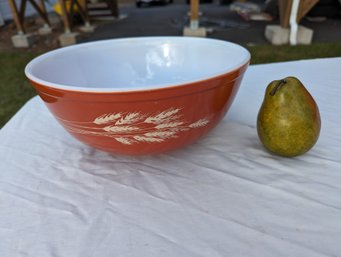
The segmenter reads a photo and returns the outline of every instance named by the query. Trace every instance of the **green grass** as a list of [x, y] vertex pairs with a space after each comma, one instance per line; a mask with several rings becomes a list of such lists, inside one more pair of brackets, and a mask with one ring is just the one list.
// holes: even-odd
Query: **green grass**
[[35, 95], [35, 91], [29, 84], [24, 74], [24, 68], [28, 61], [36, 55], [32, 53], [21, 52], [0, 52], [0, 128], [15, 114], [26, 101]]
[[282, 46], [264, 45], [252, 46], [250, 47], [246, 46], [249, 50], [252, 57], [251, 64], [257, 64], [266, 63], [287, 61], [305, 59], [319, 58], [330, 57], [341, 57], [341, 43], [321, 43], [317, 44], [313, 44], [308, 46], [304, 45], [292, 46], [286, 45]]
[[[33, 88], [29, 84], [24, 74], [24, 68], [28, 61], [37, 55], [39, 53], [21, 52], [0, 52], [0, 128], [14, 115], [25, 102], [36, 94]], [[324, 44], [315, 44], [308, 46], [297, 46], [293, 47], [289, 46], [276, 46], [268, 45], [246, 46], [249, 50], [251, 52], [252, 58], [251, 64], [257, 64], [304, 59], [330, 57], [341, 57], [341, 43], [328, 43]]]

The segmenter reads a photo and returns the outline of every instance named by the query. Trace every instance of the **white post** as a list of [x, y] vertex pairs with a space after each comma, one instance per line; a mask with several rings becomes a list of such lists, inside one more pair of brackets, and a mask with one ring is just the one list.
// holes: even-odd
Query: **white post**
[[293, 0], [291, 9], [290, 20], [290, 44], [292, 45], [296, 45], [297, 43], [297, 34], [298, 30], [297, 17], [298, 10], [300, 2], [300, 0]]

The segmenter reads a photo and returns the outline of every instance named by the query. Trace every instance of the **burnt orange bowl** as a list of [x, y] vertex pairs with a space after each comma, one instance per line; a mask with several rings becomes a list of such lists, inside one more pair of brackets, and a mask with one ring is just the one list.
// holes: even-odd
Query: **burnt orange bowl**
[[117, 154], [141, 155], [158, 153], [176, 149], [188, 145], [209, 132], [225, 115], [237, 92], [244, 73], [248, 66], [250, 58], [249, 52], [241, 46], [228, 42], [213, 39], [180, 37], [142, 37], [100, 41], [67, 47], [52, 51], [35, 58], [26, 66], [25, 73], [31, 83], [54, 116], [69, 133], [79, 140], [95, 148]]

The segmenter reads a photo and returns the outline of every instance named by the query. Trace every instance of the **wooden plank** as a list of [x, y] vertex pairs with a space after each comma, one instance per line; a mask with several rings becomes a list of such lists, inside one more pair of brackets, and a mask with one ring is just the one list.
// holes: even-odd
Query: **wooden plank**
[[[292, 0], [279, 0], [279, 5], [280, 21], [280, 25], [285, 28], [289, 28], [290, 26], [290, 17], [292, 4]], [[303, 17], [320, 1], [318, 0], [300, 0], [300, 3], [297, 16], [297, 22], [300, 22]]]
[[22, 0], [20, 4], [19, 11], [19, 18], [22, 24], [23, 24], [23, 22], [25, 15], [26, 6], [27, 0]]
[[68, 12], [67, 12], [65, 0], [58, 0], [59, 6], [60, 4], [62, 14], [62, 18], [64, 26], [65, 33], [70, 33], [71, 31], [71, 24]]
[[90, 22], [87, 10], [86, 4], [86, 0], [78, 0], [80, 1], [75, 1], [75, 3], [78, 9], [78, 12], [81, 16], [83, 20], [86, 24], [89, 24]]
[[[49, 19], [48, 21], [47, 13], [43, 11], [37, 3], [33, 0], [29, 0], [29, 1], [31, 4], [35, 9], [38, 13], [43, 19], [45, 22], [45, 23], [49, 24]], [[21, 1], [25, 1], [27, 0], [23, 0]]]
[[22, 21], [19, 16], [18, 10], [16, 5], [15, 0], [8, 0], [9, 5], [11, 10], [12, 16], [16, 25], [18, 33], [25, 33], [24, 27]]
[[291, 12], [292, 0], [279, 0], [279, 9], [280, 23], [281, 27], [286, 28], [290, 27], [289, 26], [290, 14]]
[[50, 26], [51, 25], [49, 21], [47, 12], [45, 4], [45, 1], [43, 0], [39, 0], [39, 6], [42, 11], [44, 14], [45, 19], [44, 19], [46, 23]]
[[320, 0], [301, 0], [298, 12], [297, 19], [298, 23], [315, 5], [319, 2], [319, 1]]
[[191, 0], [190, 3], [191, 7], [190, 14], [191, 12], [190, 19], [192, 21], [198, 21], [199, 17], [199, 0]]

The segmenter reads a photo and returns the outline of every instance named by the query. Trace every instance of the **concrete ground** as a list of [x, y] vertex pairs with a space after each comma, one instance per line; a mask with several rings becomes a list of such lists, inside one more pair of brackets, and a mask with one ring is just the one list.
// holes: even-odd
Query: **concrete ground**
[[[188, 19], [189, 5], [184, 2], [177, 2], [178, 0], [172, 4], [161, 6], [153, 6], [141, 8], [135, 7], [134, 3], [126, 4], [120, 7], [120, 13], [128, 16], [123, 19], [102, 23], [96, 28], [95, 32], [82, 41], [89, 41], [114, 38], [141, 36], [175, 36], [182, 35], [182, 31], [184, 26], [188, 25]], [[226, 40], [241, 44], [263, 44], [268, 43], [264, 35], [266, 25], [279, 23], [278, 19], [271, 21], [247, 21], [241, 18], [242, 17], [230, 10], [228, 5], [220, 5], [216, 2], [209, 4], [201, 4], [200, 7], [202, 14], [200, 21], [203, 26], [211, 30], [207, 37]], [[306, 19], [302, 20], [301, 24], [314, 30], [313, 43], [318, 42], [341, 42], [341, 20], [339, 16], [338, 18], [328, 19], [318, 22], [313, 22]]]

